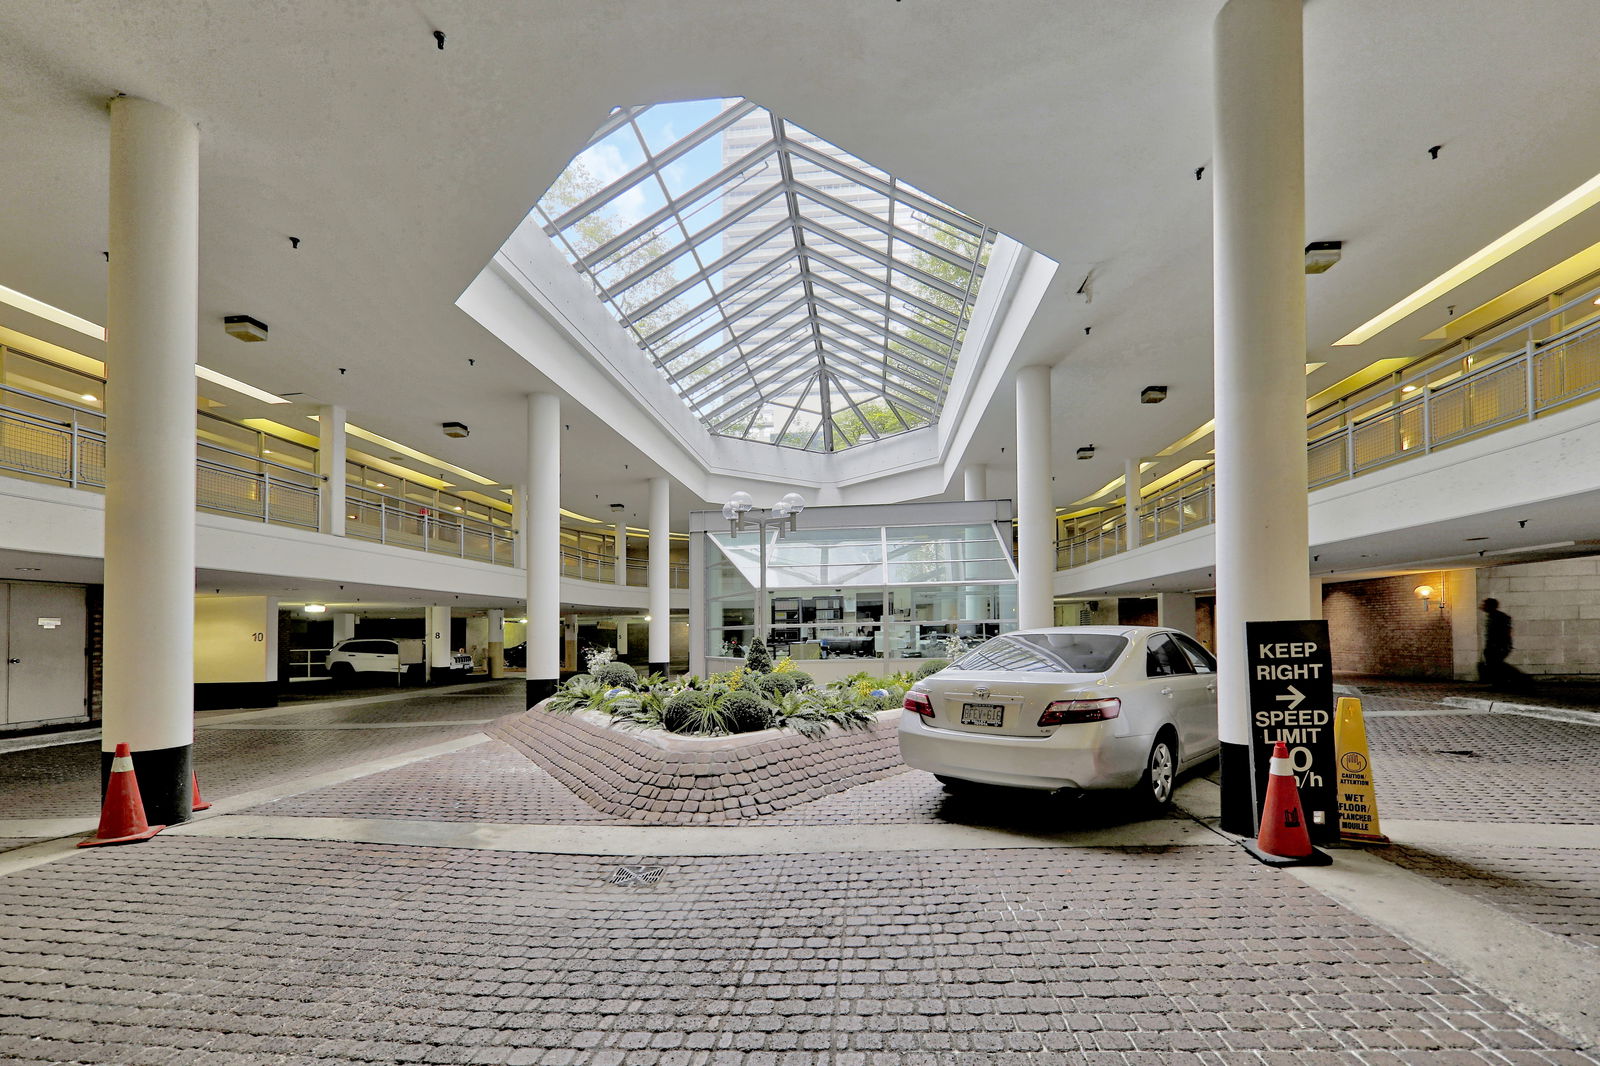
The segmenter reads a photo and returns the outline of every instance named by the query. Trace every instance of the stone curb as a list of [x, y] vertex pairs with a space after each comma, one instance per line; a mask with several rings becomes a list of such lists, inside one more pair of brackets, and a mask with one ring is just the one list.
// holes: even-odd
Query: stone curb
[[618, 728], [605, 716], [589, 713], [551, 714], [540, 706], [497, 720], [484, 731], [518, 750], [586, 803], [605, 814], [651, 824], [680, 825], [729, 823], [792, 807], [905, 770], [897, 746], [899, 711], [882, 712], [868, 729], [836, 732], [815, 740], [784, 730], [769, 730], [729, 737], [692, 738]]
[[1440, 702], [1445, 705], [1482, 713], [1509, 714], [1594, 726], [1600, 725], [1600, 713], [1564, 708], [1556, 708], [1471, 697], [1444, 697]]

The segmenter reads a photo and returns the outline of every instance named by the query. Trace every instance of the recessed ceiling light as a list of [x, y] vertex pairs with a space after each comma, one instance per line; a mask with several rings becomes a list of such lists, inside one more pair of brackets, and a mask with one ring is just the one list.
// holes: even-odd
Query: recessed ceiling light
[[38, 567], [16, 567], [15, 569], [19, 572], [38, 572], [42, 569]]
[[224, 318], [225, 331], [231, 336], [246, 342], [259, 342], [267, 340], [268, 332], [267, 325], [247, 315], [231, 315]]
[[1076, 451], [1076, 458], [1080, 460], [1087, 460], [1092, 458], [1095, 453], [1095, 445], [1081, 446]]
[[1141, 392], [1140, 397], [1142, 403], [1149, 404], [1161, 403], [1167, 396], [1168, 387], [1163, 385], [1146, 386]]
[[106, 336], [104, 327], [12, 289], [0, 285], [0, 301], [24, 311], [103, 342]]
[[291, 401], [216, 371], [197, 365], [196, 376], [234, 391], [271, 404], [287, 404]]
[[98, 397], [91, 393], [81, 394], [80, 399], [86, 402], [94, 403], [98, 402]]
[[1475, 537], [1463, 538], [1468, 542], [1486, 541], [1491, 538], [1485, 536], [1479, 536]]

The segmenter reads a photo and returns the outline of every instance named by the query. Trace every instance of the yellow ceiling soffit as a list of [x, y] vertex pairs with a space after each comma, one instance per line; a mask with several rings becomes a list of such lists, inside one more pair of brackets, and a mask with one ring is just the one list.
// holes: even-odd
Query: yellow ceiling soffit
[[105, 365], [103, 361], [82, 355], [71, 350], [30, 336], [15, 330], [0, 326], [0, 342], [21, 352], [56, 364], [65, 368], [101, 379], [105, 379]]
[[1360, 344], [1486, 270], [1600, 202], [1600, 175], [1597, 175], [1550, 205], [1335, 342], [1335, 347]]
[[319, 447], [320, 442], [318, 437], [267, 418], [256, 417], [242, 419], [240, 424], [276, 437], [314, 449]]
[[1600, 243], [1596, 243], [1473, 309], [1450, 320], [1425, 336], [1423, 340], [1451, 340], [1471, 335], [1520, 311], [1552, 293], [1557, 292], [1600, 270]]
[[1406, 358], [1387, 358], [1374, 361], [1307, 399], [1307, 412], [1314, 411], [1348, 394], [1382, 379], [1409, 365], [1413, 361]]
[[[496, 481], [450, 463], [347, 422], [345, 427], [347, 434], [385, 447], [417, 460], [459, 475], [480, 485], [498, 485]], [[311, 420], [318, 420], [318, 416], [310, 415]]]

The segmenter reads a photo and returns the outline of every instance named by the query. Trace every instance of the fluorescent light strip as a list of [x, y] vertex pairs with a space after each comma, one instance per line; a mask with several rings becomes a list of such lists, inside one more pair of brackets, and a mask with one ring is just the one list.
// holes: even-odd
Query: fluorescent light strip
[[104, 327], [12, 289], [0, 285], [0, 301], [31, 314], [101, 341], [106, 340], [106, 332]]
[[1600, 174], [1596, 176], [1555, 202], [1334, 343], [1337, 347], [1360, 344], [1486, 270], [1600, 202]]
[[197, 377], [269, 404], [287, 404], [291, 401], [228, 376], [197, 364], [195, 371]]

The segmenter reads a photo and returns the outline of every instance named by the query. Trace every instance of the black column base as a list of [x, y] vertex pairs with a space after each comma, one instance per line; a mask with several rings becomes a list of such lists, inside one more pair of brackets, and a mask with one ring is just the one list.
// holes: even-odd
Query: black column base
[[530, 679], [526, 679], [526, 694], [527, 706], [531, 708], [546, 699], [555, 694], [559, 683], [557, 679]]
[[651, 673], [660, 674], [664, 676], [668, 674], [669, 670], [669, 663], [665, 662], [649, 662], [647, 670]]
[[1249, 744], [1221, 743], [1220, 748], [1221, 812], [1220, 826], [1224, 831], [1247, 837], [1254, 837], [1259, 827], [1253, 792], [1253, 782]]
[[[193, 781], [192, 744], [178, 747], [132, 752], [134, 771], [147, 822], [152, 825], [160, 824], [171, 825], [188, 821], [192, 818]], [[101, 751], [101, 794], [103, 800], [109, 780], [113, 753]]]

